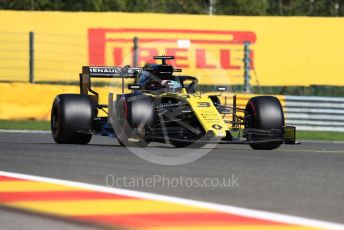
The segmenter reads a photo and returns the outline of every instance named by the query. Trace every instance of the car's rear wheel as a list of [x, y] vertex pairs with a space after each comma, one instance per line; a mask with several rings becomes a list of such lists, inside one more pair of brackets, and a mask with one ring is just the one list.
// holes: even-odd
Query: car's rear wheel
[[85, 130], [92, 130], [93, 112], [93, 108], [90, 96], [75, 94], [59, 94], [55, 99], [52, 106], [51, 117], [51, 130], [53, 138], [56, 143], [63, 144], [86, 144], [90, 142], [92, 135], [90, 134], [81, 133], [80, 131]]
[[[284, 119], [283, 109], [281, 104], [279, 100], [275, 97], [269, 96], [257, 96], [259, 97], [254, 97], [249, 100], [246, 106], [244, 119], [245, 123], [245, 130], [250, 128], [260, 130], [269, 130], [267, 131], [276, 130], [282, 132], [284, 124], [285, 124]], [[251, 141], [250, 145], [253, 149], [257, 149], [270, 150], [278, 148], [283, 142], [280, 138], [275, 138], [276, 140], [268, 136], [264, 137], [264, 134], [258, 134], [256, 135], [251, 135], [247, 137], [249, 141]]]

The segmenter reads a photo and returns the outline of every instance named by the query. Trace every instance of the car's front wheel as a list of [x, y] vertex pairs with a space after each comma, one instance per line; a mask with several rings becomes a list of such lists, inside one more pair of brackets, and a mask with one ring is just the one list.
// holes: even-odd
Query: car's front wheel
[[276, 97], [270, 96], [258, 96], [250, 99], [247, 104], [245, 110], [245, 115], [244, 119], [245, 123], [245, 129], [257, 129], [257, 134], [252, 134], [247, 137], [250, 142], [251, 140], [250, 146], [254, 149], [270, 150], [278, 148], [283, 142], [280, 138], [272, 138], [268, 135], [264, 136], [264, 133], [259, 134], [259, 130], [266, 131], [273, 131], [282, 132], [285, 123], [284, 119], [284, 115], [282, 106], [280, 102]]
[[56, 143], [63, 144], [86, 144], [90, 142], [92, 135], [90, 134], [81, 133], [80, 131], [85, 130], [92, 130], [93, 113], [93, 109], [91, 99], [89, 96], [77, 94], [59, 94], [55, 99], [52, 106], [51, 115], [51, 130], [53, 138]]

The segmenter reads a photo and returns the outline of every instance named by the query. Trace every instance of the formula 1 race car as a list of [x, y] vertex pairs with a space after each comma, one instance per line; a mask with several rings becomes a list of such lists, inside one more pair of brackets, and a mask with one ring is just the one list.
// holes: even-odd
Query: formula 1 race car
[[[155, 56], [154, 59], [161, 60], [161, 64], [147, 64], [141, 68], [127, 66], [123, 67], [110, 67], [84, 66], [80, 75], [80, 94], [61, 94], [56, 97], [52, 105], [51, 120], [51, 127], [52, 135], [56, 143], [67, 144], [85, 144], [89, 143], [93, 135], [116, 137], [121, 145], [130, 146], [145, 146], [151, 142], [157, 142], [170, 144], [176, 147], [194, 146], [199, 147], [207, 143], [239, 143], [248, 144], [254, 149], [277, 149], [282, 143], [295, 144], [295, 127], [285, 126], [284, 115], [280, 101], [274, 96], [259, 96], [250, 98], [245, 108], [239, 108], [236, 104], [236, 96], [233, 96], [233, 103], [229, 105], [221, 103], [221, 98], [217, 95], [201, 94], [196, 92], [197, 78], [185, 75], [178, 75], [174, 73], [182, 71], [168, 64], [166, 60], [175, 58], [171, 56]], [[109, 93], [108, 104], [99, 104], [99, 94], [91, 88], [91, 78], [118, 78], [122, 80], [122, 93], [115, 95]], [[132, 93], [124, 93], [126, 78], [133, 78], [135, 84], [128, 84], [128, 88]], [[107, 116], [98, 116], [99, 109], [105, 111]], [[227, 89], [220, 86], [216, 88], [220, 92]], [[231, 116], [230, 120], [224, 119], [225, 115]]]

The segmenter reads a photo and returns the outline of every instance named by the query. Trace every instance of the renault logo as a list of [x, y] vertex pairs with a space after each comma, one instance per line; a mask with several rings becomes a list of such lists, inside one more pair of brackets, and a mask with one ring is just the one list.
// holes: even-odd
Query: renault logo
[[213, 128], [217, 130], [223, 129], [222, 128], [222, 126], [215, 124], [211, 126], [213, 127]]

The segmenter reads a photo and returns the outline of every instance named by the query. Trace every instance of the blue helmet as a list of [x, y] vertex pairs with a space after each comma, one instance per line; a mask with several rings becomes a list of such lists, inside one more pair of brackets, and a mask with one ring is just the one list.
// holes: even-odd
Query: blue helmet
[[180, 82], [178, 81], [172, 80], [168, 80], [162, 84], [164, 88], [165, 88], [167, 92], [171, 92], [175, 93], [176, 92], [180, 92], [180, 91], [182, 88], [182, 86]]

